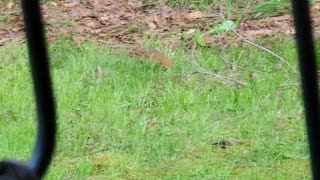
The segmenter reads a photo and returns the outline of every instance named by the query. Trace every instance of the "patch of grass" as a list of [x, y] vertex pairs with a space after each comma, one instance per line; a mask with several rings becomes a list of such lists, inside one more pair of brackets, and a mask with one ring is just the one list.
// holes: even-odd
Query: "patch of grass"
[[[170, 55], [175, 61], [175, 67], [165, 70], [151, 63], [139, 62], [124, 56], [112, 54], [108, 47], [97, 46], [91, 43], [85, 43], [79, 49], [72, 41], [61, 40], [50, 46], [52, 74], [54, 81], [58, 111], [58, 144], [54, 161], [46, 179], [111, 179], [115, 178], [132, 179], [209, 179], [248, 179], [287, 179], [310, 178], [308, 156], [300, 96], [300, 91], [297, 85], [297, 79], [287, 67], [268, 54], [246, 45], [234, 45], [225, 49], [227, 57], [223, 57], [219, 46], [213, 49], [203, 48], [197, 49], [195, 53], [200, 65], [212, 72], [245, 80], [248, 84], [241, 88], [222, 84], [212, 76], [197, 74], [185, 77], [197, 69], [191, 62], [189, 51], [182, 49], [171, 51]], [[0, 88], [0, 132], [0, 144], [1, 158], [14, 157], [25, 159], [30, 156], [35, 134], [35, 121], [34, 104], [29, 70], [24, 47], [13, 45], [0, 48], [0, 75], [2, 84]], [[294, 45], [288, 40], [271, 47], [292, 64], [296, 64]], [[252, 70], [230, 69], [222, 58]], [[97, 65], [103, 68], [103, 78], [99, 79]], [[223, 141], [227, 142], [225, 147], [216, 144]]]
[[8, 23], [9, 21], [10, 20], [6, 17], [0, 17], [0, 23]]
[[268, 0], [270, 1], [265, 1], [262, 3], [254, 7], [253, 9], [251, 18], [255, 19], [259, 19], [263, 18], [270, 17], [278, 16], [291, 13], [290, 8], [291, 10], [291, 6], [290, 1], [286, 0]]
[[[320, 49], [320, 37], [316, 37], [315, 40], [315, 47], [316, 49]], [[320, 62], [320, 51], [316, 51], [317, 63], [318, 66], [317, 69], [320, 70], [319, 64]]]
[[173, 5], [183, 5], [187, 4], [202, 5], [211, 5], [216, 3], [220, 3], [220, 1], [214, 0], [193, 0], [191, 1], [187, 0], [171, 0], [167, 1], [167, 2]]
[[62, 25], [68, 27], [75, 27], [75, 23], [73, 21], [65, 20], [66, 21], [62, 21], [61, 24]]
[[[213, 13], [219, 13], [219, 11], [220, 7], [225, 8], [226, 8], [227, 12], [228, 13], [236, 14], [238, 15], [243, 12], [244, 9], [249, 8], [256, 4], [256, 1], [251, 0], [247, 1], [235, 0], [191, 0], [193, 1], [187, 0], [166, 0], [167, 4], [174, 7], [184, 7], [190, 9], [205, 11], [207, 11]], [[226, 14], [229, 16], [231, 14]]]

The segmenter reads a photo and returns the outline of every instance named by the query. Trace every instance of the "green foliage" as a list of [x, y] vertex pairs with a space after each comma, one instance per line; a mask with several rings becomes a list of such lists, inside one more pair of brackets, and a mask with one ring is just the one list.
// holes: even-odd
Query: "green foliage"
[[[257, 179], [297, 179], [310, 178], [308, 157], [305, 132], [301, 114], [301, 101], [298, 80], [288, 68], [271, 56], [252, 47], [241, 45], [224, 48], [227, 57], [222, 57], [219, 46], [213, 49], [200, 48], [196, 50], [192, 57], [188, 50], [180, 49], [170, 55], [175, 61], [175, 67], [165, 70], [151, 63], [139, 62], [124, 56], [112, 54], [108, 47], [98, 46], [87, 42], [80, 47], [70, 40], [60, 40], [50, 46], [52, 74], [54, 81], [58, 111], [59, 136], [57, 149], [53, 164], [46, 179], [63, 179], [67, 177], [72, 179], [142, 179], [146, 177], [153, 179], [244, 179], [250, 177]], [[1, 79], [0, 94], [0, 131], [5, 132], [0, 134], [0, 144], [1, 158], [14, 157], [24, 159], [29, 158], [35, 135], [35, 119], [33, 95], [25, 47], [11, 45], [0, 48], [0, 75]], [[188, 75], [199, 69], [191, 63], [191, 58], [196, 58], [202, 67], [214, 73], [241, 79], [249, 83], [243, 87], [230, 86], [225, 80], [219, 80], [212, 76], [200, 74]], [[293, 42], [283, 41], [271, 47], [292, 64], [296, 64], [296, 58]], [[230, 69], [222, 58], [228, 58], [231, 62], [246, 68]], [[220, 146], [217, 142], [227, 141], [226, 147]], [[103, 68], [103, 75], [98, 73], [97, 66]]]
[[318, 36], [315, 40], [316, 55], [317, 59], [318, 70], [320, 70], [320, 39]]
[[268, 17], [279, 16], [281, 15], [290, 13], [291, 6], [290, 5], [290, 1], [288, 0], [267, 0], [269, 1], [264, 1], [264, 2], [254, 7], [252, 13], [252, 18], [257, 19]]
[[198, 30], [197, 30], [194, 35], [193, 37], [193, 41], [198, 45], [201, 47], [202, 47], [206, 46], [204, 37], [202, 35], [200, 31]]
[[215, 34], [228, 32], [233, 29], [233, 30], [236, 29], [236, 25], [233, 21], [229, 20], [227, 20], [218, 25], [208, 31], [209, 34]]

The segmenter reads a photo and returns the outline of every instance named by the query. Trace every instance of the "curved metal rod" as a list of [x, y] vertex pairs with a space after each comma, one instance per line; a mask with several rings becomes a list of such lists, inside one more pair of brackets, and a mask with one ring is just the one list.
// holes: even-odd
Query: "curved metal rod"
[[40, 9], [39, 0], [21, 0], [24, 18], [26, 35], [27, 39], [29, 54], [31, 68], [35, 94], [37, 107], [38, 125], [37, 140], [30, 163], [31, 168], [39, 178], [43, 177], [50, 164], [54, 151], [55, 146], [56, 128], [56, 116], [54, 99], [50, 74], [48, 60], [48, 56], [45, 39]]
[[309, 9], [309, 4], [308, 0], [292, 0], [293, 11], [296, 33], [296, 40], [299, 58], [301, 75], [302, 87], [303, 93], [306, 122], [308, 132], [308, 136], [310, 152], [312, 168], [313, 179], [317, 180], [320, 179], [320, 114], [318, 86], [316, 58], [315, 53], [310, 14]]

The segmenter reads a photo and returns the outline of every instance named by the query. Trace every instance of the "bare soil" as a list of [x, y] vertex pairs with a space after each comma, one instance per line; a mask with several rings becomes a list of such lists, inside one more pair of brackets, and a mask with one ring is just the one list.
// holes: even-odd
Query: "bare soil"
[[[220, 36], [206, 33], [225, 20], [220, 15], [220, 9], [214, 9], [210, 12], [203, 12], [181, 7], [174, 8], [170, 7], [160, 0], [156, 1], [151, 4], [142, 4], [142, 0], [119, 0], [115, 1], [109, 0], [60, 0], [55, 2], [48, 2], [41, 5], [44, 19], [46, 26], [47, 37], [50, 42], [55, 40], [60, 37], [72, 37], [76, 42], [80, 44], [84, 41], [90, 39], [100, 43], [104, 43], [111, 42], [118, 45], [133, 45], [140, 44], [145, 38], [156, 37], [165, 45], [170, 45], [174, 47], [179, 46], [182, 38], [191, 40], [195, 33], [202, 33], [206, 47], [218, 41]], [[240, 21], [239, 25], [236, 30], [239, 34], [252, 41], [266, 37], [272, 37], [283, 34], [291, 37], [294, 33], [292, 17], [289, 15], [285, 15], [257, 20], [249, 20], [250, 10], [244, 9], [241, 17], [236, 14], [232, 15], [230, 19]], [[19, 4], [11, 2], [0, 2], [0, 47], [10, 42], [24, 42], [24, 26]], [[312, 8], [312, 15], [314, 22], [315, 35], [320, 33], [320, 7], [315, 4]]]

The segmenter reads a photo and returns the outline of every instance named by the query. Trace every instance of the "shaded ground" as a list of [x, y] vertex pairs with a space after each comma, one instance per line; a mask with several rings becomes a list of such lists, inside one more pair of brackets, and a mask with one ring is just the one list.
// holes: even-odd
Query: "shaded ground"
[[[143, 38], [158, 37], [164, 45], [178, 46], [182, 40], [192, 39], [196, 35], [200, 34], [203, 38], [202, 46], [209, 46], [218, 41], [219, 33], [226, 28], [222, 26], [225, 21], [221, 16], [221, 12], [226, 10], [218, 8], [206, 13], [196, 10], [192, 10], [180, 8], [171, 8], [161, 1], [157, 1], [143, 4], [141, 0], [120, 0], [116, 1], [106, 0], [62, 0], [55, 2], [49, 2], [42, 5], [44, 16], [46, 23], [47, 34], [50, 41], [54, 41], [59, 36], [72, 36], [77, 43], [81, 43], [87, 39], [93, 39], [99, 42], [104, 43], [112, 41], [113, 43], [122, 45], [139, 44]], [[253, 41], [259, 38], [273, 36], [281, 34], [293, 35], [292, 18], [288, 15], [286, 15], [258, 20], [250, 20], [245, 17], [250, 17], [250, 11], [244, 9], [242, 15], [232, 14], [229, 19], [240, 23], [237, 27], [237, 32], [246, 38]], [[23, 25], [19, 4], [0, 2], [0, 46], [8, 42], [24, 42]], [[315, 20], [315, 32], [319, 32], [319, 6], [314, 5], [312, 15]]]
[[[149, 50], [145, 49], [143, 44], [146, 39], [153, 38], [159, 40], [162, 46], [174, 48], [181, 46], [190, 48], [196, 45], [202, 47], [220, 46], [224, 47], [228, 44], [240, 43], [243, 39], [248, 40], [253, 42], [258, 39], [283, 35], [290, 37], [294, 34], [293, 22], [288, 10], [280, 13], [273, 13], [275, 17], [269, 17], [257, 20], [252, 20], [251, 18], [260, 15], [256, 11], [246, 7], [241, 8], [237, 7], [230, 11], [225, 4], [219, 4], [219, 7], [213, 6], [202, 11], [193, 9], [192, 11], [190, 7], [174, 7], [169, 6], [161, 0], [155, 1], [127, 0], [120, 0], [116, 1], [108, 0], [59, 0], [42, 4], [42, 10], [46, 26], [47, 37], [50, 42], [54, 41], [58, 38], [72, 38], [76, 44], [80, 45], [83, 41], [90, 40], [102, 44], [107, 44], [111, 47], [118, 47], [129, 50], [129, 56], [134, 58], [144, 60], [151, 60], [156, 63], [158, 63], [164, 68], [170, 67], [175, 63], [163, 53], [157, 50]], [[13, 42], [23, 43], [25, 39], [23, 30], [24, 26], [19, 3], [8, 2], [0, 2], [0, 46]], [[316, 4], [312, 6], [312, 15], [314, 22], [314, 31], [316, 35], [320, 34], [320, 6]], [[264, 14], [269, 14], [267, 10]], [[225, 32], [232, 32], [228, 34]]]
[[[205, 46], [210, 45], [217, 40], [216, 36], [219, 31], [219, 26], [223, 20], [220, 14], [220, 9], [211, 10], [216, 13], [205, 13], [195, 10], [172, 8], [159, 1], [143, 5], [141, 0], [120, 0], [116, 1], [106, 0], [85, 0], [80, 2], [80, 0], [61, 0], [56, 2], [49, 2], [42, 5], [44, 15], [47, 26], [47, 31], [50, 41], [61, 35], [73, 35], [74, 39], [79, 43], [88, 38], [93, 38], [99, 42], [104, 42], [112, 40], [118, 44], [134, 44], [140, 41], [144, 38], [153, 37], [159, 37], [165, 45], [170, 44], [174, 46], [180, 43], [181, 38], [188, 39], [192, 38], [197, 31], [201, 32], [204, 36]], [[244, 17], [249, 17], [250, 13], [249, 11], [239, 16], [232, 14], [230, 18], [235, 21], [240, 21], [237, 31], [242, 35], [251, 40], [267, 36], [273, 36], [279, 33], [289, 34], [293, 33], [291, 17], [287, 15], [259, 20], [249, 20]], [[23, 23], [20, 14], [19, 4], [0, 2], [0, 10], [1, 14], [0, 23], [0, 45], [13, 41], [19, 42], [23, 41]]]

